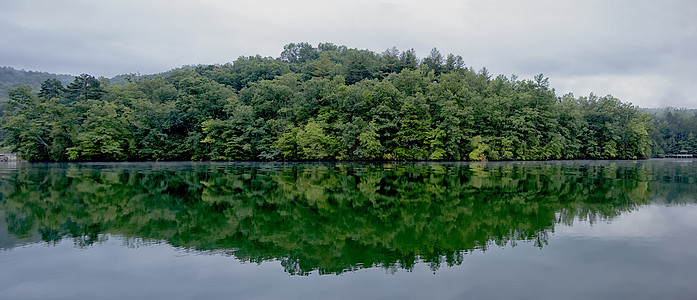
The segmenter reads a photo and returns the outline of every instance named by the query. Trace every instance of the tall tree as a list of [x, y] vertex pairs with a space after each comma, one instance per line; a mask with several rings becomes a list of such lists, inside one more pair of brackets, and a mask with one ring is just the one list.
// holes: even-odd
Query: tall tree
[[284, 46], [284, 49], [280, 56], [281, 60], [283, 60], [292, 63], [304, 63], [304, 62], [316, 59], [319, 55], [317, 49], [308, 43], [304, 42], [299, 43], [290, 43]]
[[60, 98], [64, 95], [65, 89], [62, 83], [57, 79], [48, 79], [42, 83], [40, 90], [38, 94], [41, 97], [45, 99]]
[[75, 80], [66, 86], [66, 97], [69, 103], [81, 102], [88, 100], [99, 100], [104, 95], [105, 91], [101, 85], [100, 81], [93, 76], [87, 74], [83, 74], [75, 78]]
[[433, 70], [437, 76], [444, 71], [445, 63], [443, 57], [437, 48], [433, 48], [430, 53], [427, 57], [423, 59], [422, 64], [427, 67], [428, 70]]

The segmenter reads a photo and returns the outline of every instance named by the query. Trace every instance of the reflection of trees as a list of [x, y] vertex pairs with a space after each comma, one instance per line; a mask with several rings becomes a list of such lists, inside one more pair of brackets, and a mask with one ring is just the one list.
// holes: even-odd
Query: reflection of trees
[[[568, 163], [412, 164], [365, 165], [361, 164], [192, 164], [155, 167], [146, 164], [94, 166], [86, 165], [23, 165], [9, 178], [6, 174], [0, 184], [0, 210], [5, 212], [9, 233], [22, 237], [37, 231], [45, 242], [53, 242], [69, 236], [82, 246], [97, 242], [104, 233], [147, 239], [164, 240], [174, 246], [202, 250], [221, 250], [245, 261], [280, 260], [289, 273], [306, 274], [314, 269], [322, 273], [338, 273], [359, 268], [374, 266], [410, 268], [418, 261], [429, 262], [433, 268], [462, 263], [464, 253], [494, 245], [514, 244], [519, 241], [530, 241], [542, 248], [556, 223], [569, 223], [578, 218], [592, 221], [614, 217], [648, 202], [653, 179], [652, 165], [639, 163], [627, 165], [606, 162], [586, 165]], [[683, 180], [694, 180], [695, 174], [683, 175]]]

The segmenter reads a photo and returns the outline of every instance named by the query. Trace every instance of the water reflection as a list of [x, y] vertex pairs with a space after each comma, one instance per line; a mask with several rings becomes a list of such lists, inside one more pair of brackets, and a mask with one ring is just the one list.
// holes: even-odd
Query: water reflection
[[486, 250], [493, 245], [513, 245], [524, 240], [543, 248], [557, 224], [571, 225], [577, 219], [593, 222], [610, 219], [649, 203], [695, 203], [697, 172], [691, 163], [673, 164], [667, 161], [622, 162], [594, 162], [457, 163], [342, 164], [182, 163], [82, 164], [19, 164], [0, 173], [0, 211], [8, 234], [0, 235], [1, 247], [11, 247], [21, 240], [40, 240], [53, 244], [70, 237], [78, 247], [85, 247], [104, 240], [107, 235], [116, 235], [135, 240], [164, 241], [175, 247], [205, 251], [223, 252], [244, 261], [255, 262], [279, 260], [287, 273], [303, 275], [315, 271], [323, 274], [344, 272], [369, 267], [413, 269], [417, 262], [427, 262], [431, 269], [461, 264], [466, 254], [475, 250]]

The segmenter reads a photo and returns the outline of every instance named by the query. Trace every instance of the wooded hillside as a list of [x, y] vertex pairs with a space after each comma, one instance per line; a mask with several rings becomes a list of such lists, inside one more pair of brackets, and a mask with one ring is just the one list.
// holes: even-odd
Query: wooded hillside
[[10, 90], [10, 100], [3, 104], [2, 126], [5, 143], [31, 161], [208, 160], [516, 160], [646, 158], [651, 156], [652, 144], [649, 135], [653, 130], [651, 117], [637, 108], [612, 97], [556, 95], [543, 74], [530, 79], [491, 75], [486, 69], [476, 70], [467, 67], [462, 57], [453, 54], [442, 55], [435, 47], [427, 57], [419, 59], [413, 50], [401, 51], [394, 48], [378, 53], [322, 43], [315, 47], [306, 43], [293, 43], [285, 46], [279, 58], [255, 56], [241, 57], [232, 63], [174, 70], [163, 78], [130, 76], [126, 85], [114, 85], [84, 73], [66, 86], [56, 79], [45, 80], [37, 94], [25, 86]]
[[43, 72], [19, 70], [9, 67], [2, 66], [0, 69], [0, 100], [4, 100], [8, 99], [8, 90], [16, 88], [22, 85], [27, 85], [37, 90], [43, 82], [49, 79], [57, 79], [63, 83], [66, 84], [74, 80], [74, 76], [68, 75], [61, 75]]

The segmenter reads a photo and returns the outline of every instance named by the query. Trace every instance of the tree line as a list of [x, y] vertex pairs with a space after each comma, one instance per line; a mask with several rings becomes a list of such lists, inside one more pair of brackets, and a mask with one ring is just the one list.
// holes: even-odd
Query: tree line
[[486, 67], [478, 71], [466, 66], [460, 55], [443, 55], [435, 48], [424, 58], [417, 58], [414, 49], [403, 51], [393, 48], [380, 53], [323, 43], [315, 47], [307, 43], [290, 43], [277, 58], [255, 56], [241, 57], [231, 63], [178, 69], [159, 76], [127, 76], [125, 85], [112, 84], [106, 79], [84, 74], [65, 86], [56, 79], [46, 80], [36, 94], [26, 85], [9, 90], [10, 99], [2, 104], [2, 133], [5, 144], [29, 161], [210, 160], [540, 160], [563, 159], [628, 159], [649, 158], [653, 152], [650, 134], [653, 130], [650, 116], [632, 105], [611, 96], [576, 97], [571, 94], [557, 96], [543, 75], [528, 79], [490, 75]]

